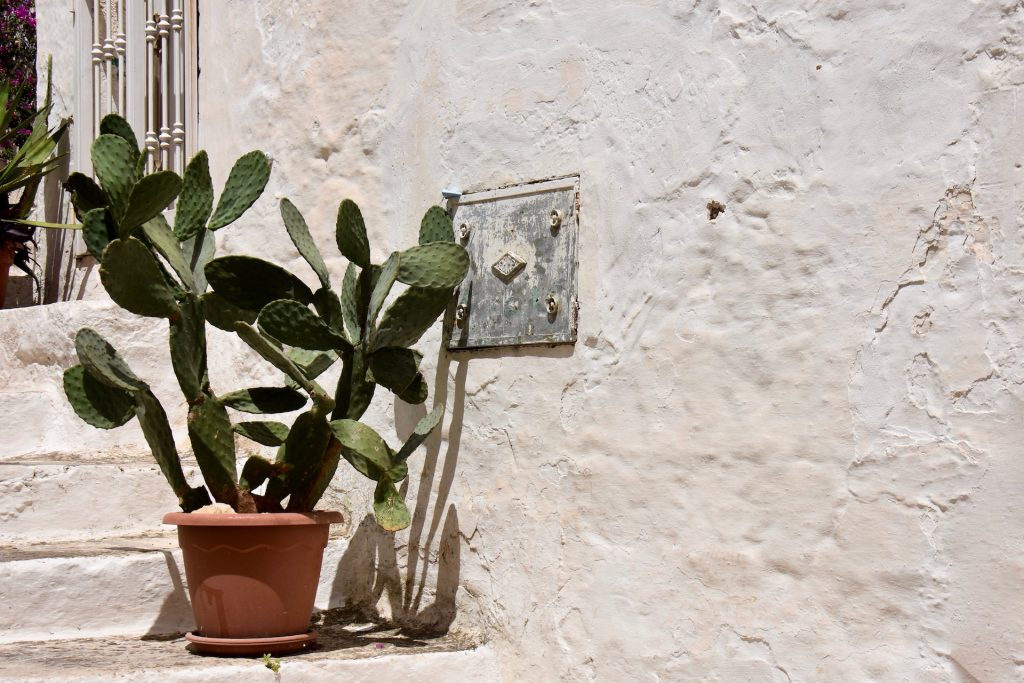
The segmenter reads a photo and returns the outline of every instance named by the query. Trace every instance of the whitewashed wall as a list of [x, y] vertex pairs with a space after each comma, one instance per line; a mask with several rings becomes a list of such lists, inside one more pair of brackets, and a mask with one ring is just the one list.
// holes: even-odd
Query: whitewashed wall
[[[332, 255], [334, 212], [343, 196], [356, 199], [370, 224], [376, 260], [414, 241], [419, 216], [446, 185], [481, 188], [571, 172], [582, 174], [580, 340], [573, 351], [487, 352], [441, 359], [437, 376], [449, 407], [444, 436], [414, 470], [407, 499], [419, 502], [411, 533], [399, 534], [397, 571], [379, 548], [385, 613], [443, 622], [453, 592], [459, 609], [453, 628], [484, 633], [500, 652], [508, 680], [1009, 681], [1024, 677], [1024, 456], [1024, 246], [1021, 194], [1024, 137], [1017, 102], [1024, 76], [1024, 7], [1011, 0], [847, 3], [798, 0], [595, 3], [474, 1], [425, 3], [233, 0], [200, 3], [200, 134], [219, 184], [236, 156], [258, 146], [276, 159], [268, 193], [243, 224], [222, 231], [221, 246], [302, 267], [280, 224], [274, 199], [287, 195], [303, 210], [322, 249]], [[111, 436], [76, 424], [66, 408], [57, 418], [84, 448], [104, 448]], [[380, 398], [371, 418], [383, 427], [396, 414], [402, 432], [417, 413]], [[357, 520], [366, 512], [366, 486], [352, 478], [360, 494], [336, 499]], [[33, 369], [35, 382], [55, 381], [64, 352]], [[360, 555], [348, 575], [363, 588], [338, 591], [373, 595]], [[9, 366], [8, 390], [29, 370], [28, 353]], [[236, 345], [219, 356], [232, 372], [243, 362]], [[372, 561], [375, 542], [362, 529], [356, 537]], [[154, 354], [141, 342], [127, 351], [144, 362]], [[724, 202], [726, 212], [710, 222], [706, 203]], [[442, 567], [420, 578], [426, 558]], [[345, 263], [327, 259], [339, 277]], [[436, 333], [421, 348], [437, 349]]]

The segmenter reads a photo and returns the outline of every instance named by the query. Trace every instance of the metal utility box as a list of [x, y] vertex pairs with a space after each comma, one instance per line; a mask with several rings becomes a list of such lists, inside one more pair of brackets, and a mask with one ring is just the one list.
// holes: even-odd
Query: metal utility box
[[448, 349], [454, 351], [474, 348], [575, 343], [578, 308], [576, 277], [579, 222], [579, 176], [561, 178], [466, 194], [461, 197], [453, 218], [457, 240], [468, 250], [471, 267], [457, 294], [455, 314], [450, 320]]

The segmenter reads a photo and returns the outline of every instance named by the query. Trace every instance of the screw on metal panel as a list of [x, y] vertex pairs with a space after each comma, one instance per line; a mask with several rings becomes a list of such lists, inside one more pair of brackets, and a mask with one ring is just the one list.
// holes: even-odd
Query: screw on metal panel
[[555, 297], [554, 293], [548, 293], [548, 294], [545, 300], [546, 309], [550, 317], [556, 315], [559, 307], [558, 302]]
[[550, 218], [550, 226], [552, 230], [557, 230], [561, 226], [563, 219], [563, 213], [559, 210], [555, 209], [551, 211]]
[[456, 324], [460, 327], [462, 326], [467, 316], [468, 310], [466, 304], [460, 304], [456, 307], [455, 316], [455, 320]]
[[470, 235], [472, 231], [472, 226], [467, 223], [462, 223], [459, 227], [459, 236], [461, 241], [465, 242], [469, 240]]

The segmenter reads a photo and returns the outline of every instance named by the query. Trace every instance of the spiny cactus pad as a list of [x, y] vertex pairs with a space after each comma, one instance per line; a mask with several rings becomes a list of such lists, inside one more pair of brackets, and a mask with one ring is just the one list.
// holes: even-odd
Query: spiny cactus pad
[[201, 297], [205, 319], [216, 327], [228, 332], [235, 332], [235, 322], [243, 322], [251, 324], [256, 320], [258, 312], [240, 308], [229, 302], [214, 292], [206, 292]]
[[400, 394], [408, 388], [416, 378], [419, 372], [418, 368], [422, 358], [422, 354], [412, 349], [390, 347], [377, 350], [370, 356], [369, 365], [373, 381], [387, 388], [396, 394]]
[[[245, 461], [239, 480], [240, 485], [251, 491], [256, 489], [268, 479], [284, 474], [291, 468], [287, 465], [282, 463], [273, 463], [259, 456], [251, 456]], [[242, 423], [246, 424], [260, 424], [258, 423]], [[242, 432], [236, 429], [240, 434]]]
[[237, 501], [237, 496], [234, 443], [232, 426], [226, 410], [218, 401], [208, 399], [195, 404], [190, 407], [187, 420], [189, 437], [204, 479], [215, 500], [232, 505]]
[[344, 276], [342, 294], [340, 299], [345, 328], [349, 338], [353, 344], [359, 344], [361, 337], [361, 324], [360, 311], [363, 310], [361, 304], [363, 300], [363, 279], [360, 275], [360, 268], [354, 264], [350, 263], [347, 268]]
[[138, 141], [131, 127], [124, 118], [116, 114], [109, 114], [104, 116], [100, 123], [100, 133], [119, 136], [127, 142], [136, 156], [139, 154], [139, 148]]
[[409, 527], [411, 517], [407, 506], [390, 478], [384, 477], [379, 480], [375, 489], [374, 498], [374, 512], [377, 523], [385, 530], [394, 532]]
[[229, 392], [218, 397], [219, 402], [227, 407], [244, 412], [258, 414], [291, 412], [303, 407], [307, 401], [305, 396], [297, 391], [286, 387], [257, 387]]
[[398, 280], [411, 286], [425, 288], [452, 289], [462, 281], [467, 273], [469, 264], [468, 253], [461, 245], [445, 242], [437, 242], [416, 246], [401, 252]]
[[112, 237], [112, 231], [113, 223], [108, 210], [103, 206], [89, 211], [82, 217], [83, 229], [83, 239], [89, 252], [99, 261], [102, 259], [102, 253]]
[[201, 150], [194, 156], [185, 169], [179, 198], [176, 209], [174, 232], [178, 239], [182, 241], [192, 238], [204, 227], [212, 212], [214, 192], [209, 169], [209, 162], [207, 153]]
[[70, 198], [77, 217], [81, 222], [87, 212], [97, 208], [106, 207], [109, 201], [106, 195], [99, 186], [92, 178], [81, 173], [76, 172], [69, 175], [64, 187], [70, 192]]
[[311, 302], [313, 293], [302, 281], [288, 271], [276, 265], [258, 258], [243, 256], [224, 256], [211, 261], [206, 265], [205, 272], [210, 286], [222, 297], [240, 308], [258, 311], [272, 301], [279, 299], [293, 299], [306, 304]]
[[314, 294], [313, 301], [313, 305], [320, 317], [333, 329], [344, 336], [345, 327], [344, 325], [342, 305], [340, 299], [337, 294], [330, 289], [321, 287]]
[[115, 218], [123, 216], [132, 190], [138, 179], [135, 167], [136, 155], [130, 144], [118, 135], [105, 134], [98, 137], [92, 144], [91, 155], [94, 170], [104, 192], [110, 200]]
[[207, 226], [211, 230], [216, 230], [237, 220], [255, 201], [262, 193], [269, 178], [271, 166], [270, 160], [263, 152], [256, 150], [244, 155], [237, 160], [230, 172], [216, 209], [211, 217]]
[[263, 445], [275, 447], [281, 445], [285, 440], [289, 431], [289, 427], [282, 423], [274, 421], [244, 421], [233, 424], [233, 430], [237, 433]]
[[290, 377], [304, 390], [313, 397], [314, 401], [322, 405], [333, 407], [334, 402], [315, 381], [310, 379], [276, 346], [257, 330], [250, 325], [239, 321], [235, 326], [236, 333], [252, 348], [262, 357]]
[[413, 432], [394, 458], [396, 463], [404, 463], [408, 458], [429, 436], [440, 423], [444, 413], [444, 405], [442, 404], [437, 406], [419, 421], [414, 428]]
[[407, 290], [398, 297], [385, 312], [378, 326], [373, 342], [373, 348], [391, 347], [408, 347], [416, 342], [446, 308], [452, 297], [451, 290], [423, 289], [414, 287]]
[[299, 211], [289, 199], [285, 198], [280, 201], [280, 212], [287, 231], [293, 243], [299, 252], [316, 274], [324, 288], [330, 288], [329, 275], [321, 254], [313, 240], [306, 222]]
[[344, 199], [339, 206], [336, 225], [336, 239], [339, 250], [350, 262], [362, 268], [368, 268], [370, 264], [370, 250], [364, 220], [358, 207], [352, 200]]
[[150, 220], [143, 224], [142, 231], [144, 237], [165, 259], [184, 286], [190, 289], [194, 288], [194, 276], [190, 265], [182, 252], [180, 244], [163, 215], [158, 214]]
[[207, 287], [207, 281], [205, 271], [205, 267], [214, 257], [216, 249], [216, 241], [213, 233], [202, 227], [196, 235], [184, 241], [180, 245], [185, 258], [192, 270], [194, 283], [193, 290], [197, 293], [204, 293]]
[[415, 405], [421, 404], [425, 402], [428, 396], [428, 387], [425, 378], [419, 372], [407, 388], [397, 395], [403, 401], [410, 404]]
[[97, 380], [80, 365], [76, 365], [65, 370], [63, 376], [63, 385], [65, 393], [75, 412], [79, 417], [92, 426], [103, 429], [113, 429], [127, 423], [135, 416], [135, 401], [130, 393], [121, 389], [111, 387]]
[[171, 317], [179, 314], [179, 307], [173, 291], [166, 280], [160, 265], [146, 246], [135, 237], [111, 241], [105, 248], [100, 269], [100, 279], [111, 298], [123, 308], [138, 315], [150, 317]]
[[342, 455], [355, 469], [368, 478], [377, 481], [393, 466], [390, 450], [382, 437], [370, 427], [353, 419], [342, 419], [329, 422], [331, 430], [342, 446]]
[[400, 267], [398, 252], [391, 254], [379, 271], [370, 298], [366, 318], [366, 324], [370, 326], [374, 325], [386, 298], [395, 283]]
[[285, 477], [286, 482], [293, 492], [293, 500], [289, 501], [289, 510], [295, 511], [302, 508], [300, 499], [303, 490], [309, 487], [331, 438], [331, 431], [327, 421], [315, 406], [313, 409], [299, 415], [293, 424], [284, 445], [285, 463], [293, 468]]
[[121, 238], [130, 236], [135, 228], [156, 216], [174, 201], [181, 189], [181, 178], [172, 171], [161, 171], [141, 178], [132, 188], [124, 214], [119, 220], [119, 230]]
[[260, 327], [273, 337], [288, 345], [313, 350], [325, 351], [334, 349], [351, 350], [352, 346], [344, 336], [331, 328], [304, 305], [299, 302], [285, 299], [271, 302], [261, 309], [258, 320]]
[[112, 387], [132, 392], [148, 388], [147, 384], [137, 377], [112, 346], [101, 335], [89, 328], [81, 328], [77, 333], [75, 339], [75, 347], [80, 362], [93, 377]]
[[434, 242], [455, 242], [452, 220], [441, 206], [431, 206], [421, 220], [418, 243], [422, 245]]

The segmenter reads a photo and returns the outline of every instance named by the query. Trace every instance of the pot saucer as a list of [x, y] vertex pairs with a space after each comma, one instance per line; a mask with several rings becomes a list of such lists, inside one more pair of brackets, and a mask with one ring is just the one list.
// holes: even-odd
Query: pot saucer
[[231, 656], [241, 656], [271, 654], [276, 655], [292, 653], [309, 649], [316, 641], [318, 634], [314, 629], [302, 634], [278, 637], [254, 638], [217, 638], [200, 636], [191, 632], [185, 634], [186, 639], [201, 653]]

